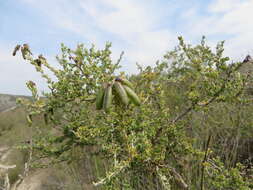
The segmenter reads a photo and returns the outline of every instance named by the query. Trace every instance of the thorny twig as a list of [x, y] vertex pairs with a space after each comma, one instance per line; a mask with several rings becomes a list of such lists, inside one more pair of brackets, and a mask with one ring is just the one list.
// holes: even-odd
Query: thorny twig
[[19, 175], [19, 179], [15, 182], [11, 190], [17, 190], [19, 185], [24, 181], [24, 178], [28, 176], [28, 173], [30, 168], [30, 164], [32, 160], [32, 152], [33, 154], [32, 147], [32, 140], [30, 140], [29, 156], [27, 162], [26, 161], [25, 166], [23, 174], [21, 174]]
[[199, 189], [203, 190], [204, 186], [204, 178], [205, 164], [206, 160], [207, 162], [208, 155], [208, 151], [211, 138], [211, 134], [209, 134], [206, 145], [205, 150], [205, 154], [202, 162], [201, 175], [201, 182], [200, 186], [201, 188]]

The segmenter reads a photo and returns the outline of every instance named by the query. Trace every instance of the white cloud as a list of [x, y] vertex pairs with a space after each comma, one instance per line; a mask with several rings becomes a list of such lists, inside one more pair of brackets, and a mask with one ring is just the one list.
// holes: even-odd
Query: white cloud
[[[132, 66], [125, 69], [130, 69], [134, 72], [135, 63], [138, 62], [145, 65], [154, 63], [158, 59], [167, 51], [169, 47], [173, 47], [175, 44], [173, 40], [177, 38], [167, 29], [156, 29], [156, 26], [159, 21], [161, 14], [157, 11], [153, 11], [152, 9], [146, 1], [124, 0], [119, 1], [117, 0], [86, 0], [68, 1], [64, 0], [60, 1], [58, 0], [54, 1], [44, 0], [39, 3], [29, 0], [30, 5], [34, 6], [44, 12], [46, 16], [58, 26], [82, 36], [91, 42], [101, 46], [105, 41], [110, 40], [113, 42], [113, 57], [117, 58], [120, 51], [125, 51], [125, 60]], [[49, 7], [56, 7], [54, 11], [47, 11], [51, 9]], [[104, 39], [106, 36], [110, 36], [110, 39]]]
[[[208, 36], [216, 41], [226, 40], [225, 46], [226, 50], [225, 53], [236, 60], [241, 60], [246, 54], [251, 53], [252, 55], [253, 45], [252, 47], [253, 41], [252, 35], [253, 29], [253, 22], [251, 21], [253, 17], [253, 0], [215, 0], [207, 7], [207, 15], [200, 15], [197, 10], [192, 17], [185, 18], [187, 23], [186, 28], [190, 28], [187, 33], [190, 39], [195, 39], [200, 37], [200, 35], [204, 35]], [[211, 42], [214, 43], [214, 41]]]
[[243, 2], [240, 0], [215, 0], [209, 7], [209, 8], [211, 12], [215, 12], [219, 13], [228, 12], [239, 6]]
[[175, 44], [175, 36], [167, 29], [161, 29], [155, 30], [154, 27], [159, 18], [157, 18], [156, 13], [150, 13], [150, 9], [146, 6], [135, 1], [124, 0], [120, 1], [110, 0], [99, 0], [107, 9], [100, 7], [93, 3], [81, 3], [82, 6], [89, 14], [94, 20], [97, 26], [101, 29], [119, 37], [124, 42], [126, 47], [126, 54], [128, 61], [132, 64], [138, 62], [143, 65], [147, 65], [154, 64], [157, 59], [160, 59], [165, 52], [169, 47], [173, 47]]
[[124, 38], [126, 37], [130, 37], [133, 35], [140, 34], [147, 31], [152, 27], [152, 14], [150, 17], [143, 6], [138, 4], [139, 3], [127, 0], [118, 1], [112, 0], [100, 0], [99, 3], [105, 6], [103, 7], [98, 6], [98, 3], [94, 3], [94, 1], [90, 0], [88, 2], [80, 2], [81, 6], [94, 20], [98, 27], [113, 34], [119, 35]]
[[[210, 31], [215, 32], [222, 32], [230, 34], [237, 34], [241, 35], [245, 33], [246, 32], [252, 32], [253, 26], [251, 19], [253, 16], [253, 11], [252, 13], [253, 5], [253, 0], [241, 1], [237, 1], [233, 4], [234, 5], [229, 7], [229, 11], [225, 9], [223, 9], [223, 11], [220, 10], [221, 15], [219, 16], [217, 15], [212, 26], [213, 30]], [[221, 8], [226, 6], [226, 1], [217, 0], [217, 4], [220, 4]], [[217, 10], [214, 10], [211, 8], [215, 3], [211, 5], [209, 10], [211, 14], [215, 14]]]
[[[110, 40], [113, 42], [113, 58], [117, 58], [121, 50], [125, 50], [125, 59], [128, 64], [127, 68], [133, 70], [135, 62], [146, 65], [152, 64], [164, 54], [164, 52], [173, 47], [177, 44], [176, 39], [177, 35], [182, 35], [189, 39], [190, 43], [200, 39], [201, 35], [205, 35], [212, 46], [218, 41], [225, 40], [226, 54], [235, 59], [241, 59], [247, 54], [252, 52], [253, 39], [251, 35], [253, 31], [253, 23], [250, 18], [253, 18], [253, 0], [214, 0], [202, 7], [199, 2], [193, 0], [186, 3], [184, 1], [161, 2], [154, 4], [154, 1], [150, 1], [120, 0], [78, 0], [74, 1], [60, 0], [51, 1], [51, 0], [38, 1], [32, 0], [22, 0], [44, 13], [45, 17], [54, 24], [66, 30], [69, 30], [85, 38], [101, 47], [105, 41]], [[176, 23], [177, 30], [171, 30], [167, 27], [158, 28], [156, 26], [163, 22], [172, 23], [176, 14], [181, 23]], [[157, 7], [163, 10], [168, 9], [169, 14], [165, 15]]]
[[172, 37], [171, 33], [166, 30], [158, 30], [160, 31], [150, 32], [146, 32], [141, 35], [134, 41], [132, 46], [128, 52], [130, 58], [128, 59], [132, 62], [140, 61], [139, 62], [140, 64], [145, 65], [149, 65], [153, 64], [165, 54], [168, 49], [173, 47], [174, 46], [176, 42], [174, 37]]

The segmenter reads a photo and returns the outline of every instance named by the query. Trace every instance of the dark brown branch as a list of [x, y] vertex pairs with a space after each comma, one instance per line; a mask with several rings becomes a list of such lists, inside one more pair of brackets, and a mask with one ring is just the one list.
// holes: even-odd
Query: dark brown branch
[[[182, 113], [172, 120], [168, 121], [169, 124], [175, 123], [181, 119], [186, 115], [193, 110], [194, 106], [193, 104], [192, 106], [191, 106], [188, 108]], [[162, 133], [164, 128], [162, 127], [160, 127], [157, 132], [155, 136], [152, 140], [152, 144], [155, 144], [157, 141], [159, 137]]]
[[191, 106], [182, 113], [176, 117], [176, 118], [169, 122], [171, 123], [175, 123], [181, 119], [185, 116], [191, 111], [193, 110], [194, 106], [193, 104], [192, 106]]
[[[229, 80], [234, 70], [236, 71], [244, 64], [248, 62], [242, 62], [236, 66], [233, 71], [232, 65], [226, 74], [226, 77], [224, 82], [218, 91], [214, 94], [212, 98], [211, 98], [204, 104], [199, 104], [199, 102], [196, 103], [192, 105], [188, 108], [182, 113], [172, 120], [170, 120], [169, 119], [168, 124], [175, 123], [180, 120], [190, 112], [193, 110], [196, 105], [206, 106], [210, 104], [215, 101], [218, 96], [223, 92], [226, 86], [226, 84]], [[158, 140], [158, 139], [161, 135], [164, 129], [165, 128], [161, 127], [157, 130], [155, 137], [152, 140], [152, 144], [155, 144]]]
[[204, 175], [205, 165], [204, 163], [206, 162], [208, 155], [208, 150], [211, 138], [211, 134], [209, 134], [207, 142], [205, 149], [205, 154], [202, 162], [201, 175], [201, 180], [200, 189], [203, 190], [204, 186]]

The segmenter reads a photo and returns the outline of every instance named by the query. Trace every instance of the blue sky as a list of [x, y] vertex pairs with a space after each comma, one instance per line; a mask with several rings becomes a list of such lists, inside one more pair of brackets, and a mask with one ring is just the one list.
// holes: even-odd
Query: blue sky
[[46, 84], [34, 70], [33, 67], [23, 61], [20, 56], [12, 57], [11, 53], [15, 44], [29, 43], [34, 53], [41, 53], [47, 57], [53, 65], [57, 64], [54, 58], [59, 52], [59, 47], [62, 42], [71, 47], [75, 47], [77, 43], [84, 43], [88, 45], [92, 43], [99, 47], [103, 47], [106, 41], [112, 42], [113, 59], [117, 59], [121, 51], [125, 51], [125, 55], [122, 63], [123, 69], [131, 73], [136, 72], [136, 62], [142, 65], [150, 65], [154, 64], [156, 60], [161, 58], [164, 53], [177, 45], [177, 36], [181, 35], [190, 43], [197, 43], [200, 39], [202, 35], [206, 35], [209, 45], [214, 46], [218, 41], [226, 40], [226, 54], [236, 60], [241, 60], [247, 54], [253, 54], [252, 49], [253, 40], [252, 36], [253, 30], [253, 23], [250, 18], [253, 18], [253, 0], [137, 0], [20, 0], [0, 0], [0, 93], [21, 94], [30, 94], [25, 86], [25, 82], [29, 80], [35, 81], [41, 90], [46, 90]]

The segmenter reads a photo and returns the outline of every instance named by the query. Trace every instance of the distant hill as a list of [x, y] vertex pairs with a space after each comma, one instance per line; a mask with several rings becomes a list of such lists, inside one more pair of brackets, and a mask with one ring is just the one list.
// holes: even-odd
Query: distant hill
[[[10, 183], [13, 184], [19, 179], [19, 174], [23, 174], [25, 162], [27, 161], [28, 157], [27, 152], [17, 148], [17, 146], [23, 146], [36, 133], [39, 131], [32, 127], [28, 127], [28, 124], [26, 120], [26, 110], [20, 106], [15, 109], [10, 109], [16, 106], [15, 100], [20, 97], [31, 98], [28, 96], [19, 96], [0, 94], [0, 107], [2, 111], [0, 114], [0, 190], [1, 190], [4, 182], [4, 175], [8, 172]], [[56, 165], [49, 168], [33, 168], [29, 171], [29, 175], [25, 177], [23, 181], [17, 190], [54, 190], [58, 189], [71, 190], [73, 189], [78, 190], [96, 190], [90, 183], [91, 180], [96, 172], [100, 173], [103, 172], [103, 167], [101, 167], [101, 171], [97, 171], [91, 166], [97, 164], [101, 166], [105, 165], [101, 161], [100, 163], [98, 158], [95, 159], [85, 155], [82, 161], [76, 163]], [[33, 125], [38, 127], [40, 129], [40, 133], [44, 131], [44, 135], [55, 129], [50, 124], [46, 126], [42, 117], [39, 116], [34, 118]], [[1, 166], [12, 166], [16, 164], [16, 167], [5, 171]]]
[[0, 112], [2, 112], [16, 107], [16, 99], [19, 98], [29, 98], [29, 96], [24, 96], [14, 95], [4, 94], [0, 94]]

